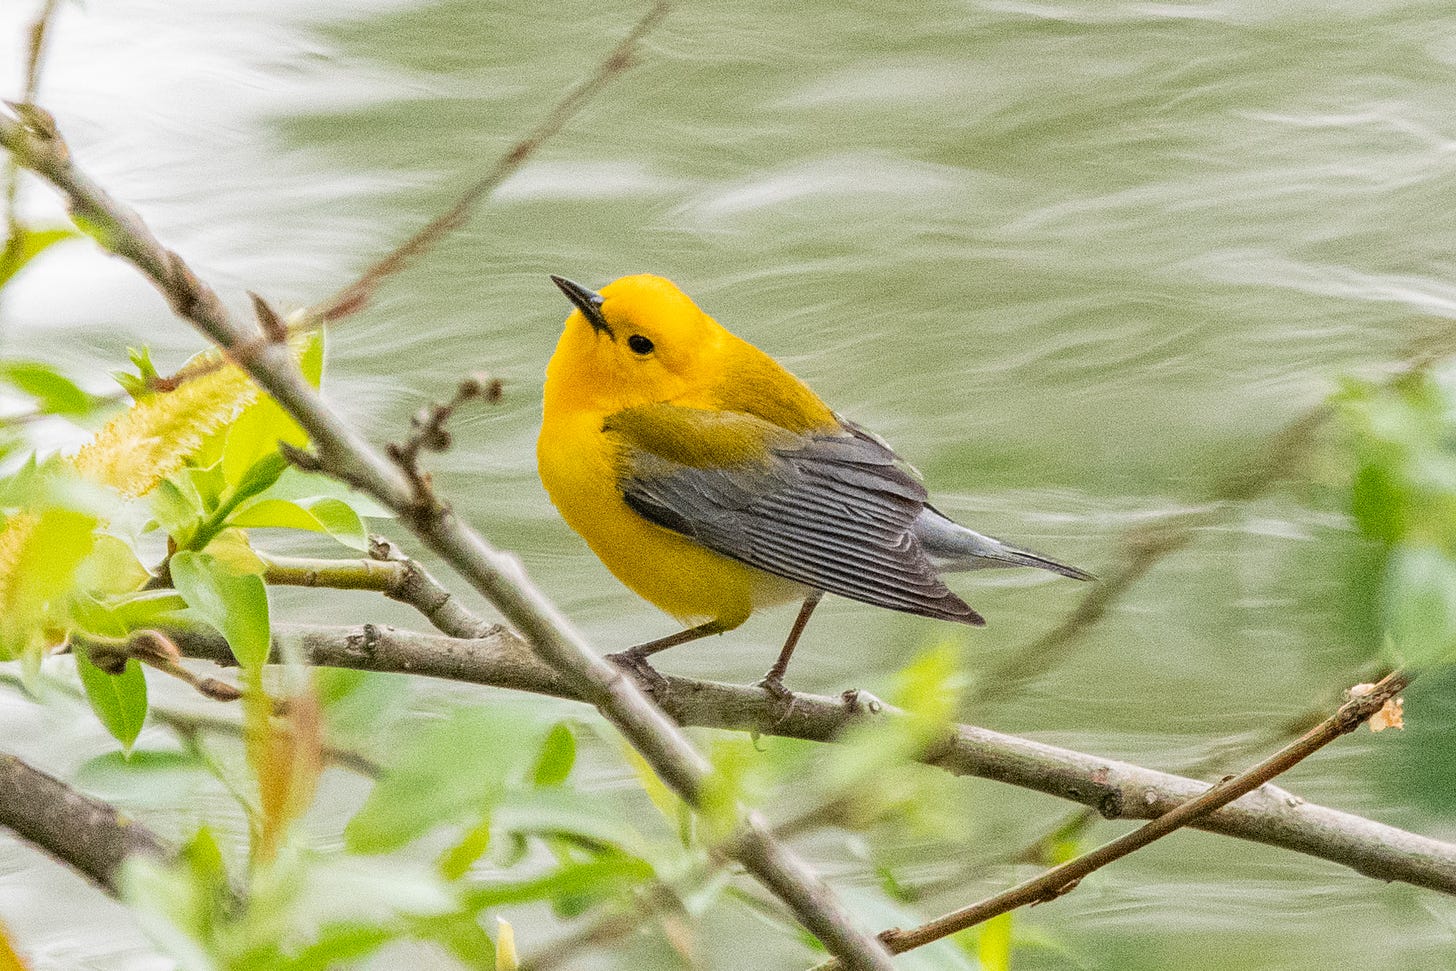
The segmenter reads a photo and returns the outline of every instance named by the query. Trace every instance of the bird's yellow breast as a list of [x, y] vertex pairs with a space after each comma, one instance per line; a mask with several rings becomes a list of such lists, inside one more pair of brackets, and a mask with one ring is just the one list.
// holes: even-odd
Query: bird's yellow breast
[[636, 593], [686, 624], [716, 621], [726, 630], [740, 625], [754, 609], [803, 596], [803, 587], [716, 553], [683, 536], [645, 520], [627, 505], [617, 485], [618, 459], [612, 438], [602, 430], [606, 415], [582, 411], [557, 412], [548, 405], [537, 447], [539, 475], [552, 501], [569, 526], [579, 534], [613, 574]]

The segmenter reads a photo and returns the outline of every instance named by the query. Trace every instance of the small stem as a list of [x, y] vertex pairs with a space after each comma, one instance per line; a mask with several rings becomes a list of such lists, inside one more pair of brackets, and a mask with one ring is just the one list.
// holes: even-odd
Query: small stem
[[[174, 552], [191, 551], [201, 551], [226, 528], [227, 520], [241, 503], [252, 497], [235, 488], [204, 521], [199, 524], [192, 536]], [[159, 572], [165, 574], [166, 562]]]
[[72, 645], [85, 651], [93, 664], [110, 674], [118, 674], [129, 658], [182, 681], [212, 701], [235, 701], [242, 697], [242, 691], [231, 684], [212, 678], [201, 678], [180, 663], [182, 654], [166, 635], [154, 630], [138, 630], [123, 639], [74, 631], [69, 635]]

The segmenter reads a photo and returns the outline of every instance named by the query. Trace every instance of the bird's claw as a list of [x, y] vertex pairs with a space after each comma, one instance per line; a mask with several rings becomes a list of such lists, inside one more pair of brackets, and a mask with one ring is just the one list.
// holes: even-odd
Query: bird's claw
[[792, 712], [796, 699], [794, 693], [786, 687], [780, 676], [767, 676], [757, 682], [755, 686], [762, 689], [774, 699], [784, 710], [781, 720], [787, 718]]
[[629, 651], [607, 654], [605, 659], [615, 664], [634, 676], [638, 682], [647, 688], [655, 698], [660, 698], [666, 691], [669, 685], [666, 677], [659, 672], [642, 656]]

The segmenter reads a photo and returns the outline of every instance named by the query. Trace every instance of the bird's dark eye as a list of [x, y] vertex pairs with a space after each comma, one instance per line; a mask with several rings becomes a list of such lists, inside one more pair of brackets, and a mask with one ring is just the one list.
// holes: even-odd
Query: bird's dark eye
[[654, 344], [650, 339], [640, 334], [634, 334], [629, 337], [628, 342], [629, 348], [634, 352], [640, 355], [644, 355], [650, 352], [654, 349]]

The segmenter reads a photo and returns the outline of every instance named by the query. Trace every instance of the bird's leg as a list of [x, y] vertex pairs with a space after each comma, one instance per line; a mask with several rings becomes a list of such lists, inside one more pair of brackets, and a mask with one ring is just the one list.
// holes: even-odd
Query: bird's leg
[[634, 646], [625, 651], [606, 655], [606, 659], [632, 672], [655, 690], [665, 685], [666, 680], [646, 659], [652, 655], [661, 651], [708, 636], [722, 632], [723, 626], [717, 621], [712, 621], [660, 638]]
[[791, 657], [812, 613], [822, 598], [823, 591], [813, 590], [805, 599], [776, 661], [758, 685], [781, 701], [792, 701], [792, 694], [784, 685], [783, 678]]

